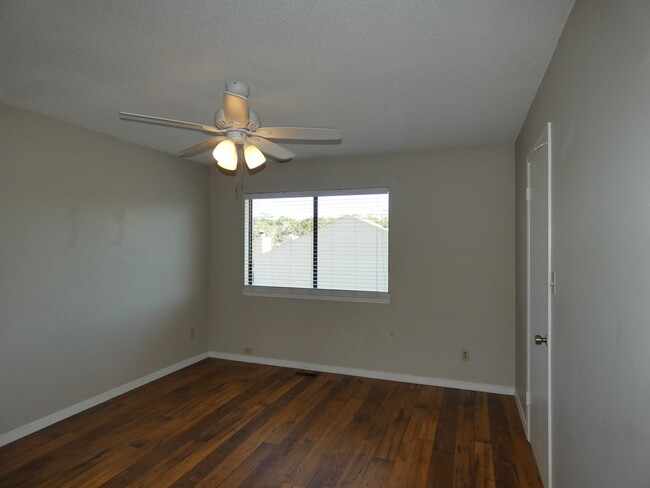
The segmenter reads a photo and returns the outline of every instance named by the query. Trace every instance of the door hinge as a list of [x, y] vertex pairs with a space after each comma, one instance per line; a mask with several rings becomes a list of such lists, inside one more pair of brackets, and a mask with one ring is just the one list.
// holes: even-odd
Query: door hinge
[[531, 199], [531, 189], [532, 188], [528, 187], [526, 189], [526, 201], [530, 201]]
[[548, 145], [548, 141], [546, 141], [536, 146], [533, 150], [533, 152], [535, 152], [545, 146]]
[[553, 295], [556, 295], [556, 284], [557, 286], [556, 279], [556, 273], [555, 271], [551, 271], [550, 276], [550, 280], [549, 285], [551, 289]]

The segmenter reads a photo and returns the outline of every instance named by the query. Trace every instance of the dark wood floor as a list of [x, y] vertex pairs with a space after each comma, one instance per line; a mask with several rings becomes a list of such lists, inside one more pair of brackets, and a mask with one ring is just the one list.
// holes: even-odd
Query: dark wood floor
[[538, 472], [512, 397], [322, 373], [307, 377], [296, 370], [208, 359], [40, 431], [0, 449], [0, 487], [82, 486], [141, 487], [196, 486], [300, 488], [304, 487], [541, 487]]

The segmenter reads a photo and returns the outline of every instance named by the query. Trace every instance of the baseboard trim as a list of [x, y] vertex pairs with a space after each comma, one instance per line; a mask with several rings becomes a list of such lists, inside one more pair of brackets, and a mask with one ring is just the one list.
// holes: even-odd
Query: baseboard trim
[[514, 395], [514, 387], [468, 382], [421, 376], [410, 375], [378, 371], [326, 365], [271, 358], [236, 354], [214, 351], [210, 351], [208, 357], [228, 360], [284, 367], [339, 374], [356, 376], [368, 378], [451, 388], [508, 395]]
[[0, 434], [0, 447], [8, 444], [28, 435], [127, 392], [163, 377], [209, 357], [235, 361], [284, 367], [363, 377], [368, 378], [444, 387], [508, 395], [514, 395], [524, 427], [527, 433], [527, 426], [519, 398], [515, 393], [514, 387], [468, 382], [438, 378], [360, 369], [254, 356], [211, 351], [184, 360], [122, 385], [3, 434]]
[[529, 438], [529, 431], [528, 427], [527, 418], [525, 414], [525, 411], [520, 398], [516, 390], [515, 391], [514, 395], [517, 407], [523, 426], [525, 434], [527, 439]]
[[156, 380], [204, 359], [208, 358], [208, 353], [206, 352], [179, 362], [127, 383], [54, 413], [25, 425], [8, 432], [0, 435], [0, 447], [5, 445], [74, 415], [122, 394]]

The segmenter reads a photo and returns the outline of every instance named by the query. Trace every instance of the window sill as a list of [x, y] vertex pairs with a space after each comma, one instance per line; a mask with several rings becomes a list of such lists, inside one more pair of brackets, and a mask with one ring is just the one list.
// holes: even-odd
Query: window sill
[[382, 292], [352, 291], [297, 288], [250, 286], [243, 286], [242, 291], [244, 296], [303, 299], [352, 302], [369, 303], [387, 304], [391, 301], [388, 293]]

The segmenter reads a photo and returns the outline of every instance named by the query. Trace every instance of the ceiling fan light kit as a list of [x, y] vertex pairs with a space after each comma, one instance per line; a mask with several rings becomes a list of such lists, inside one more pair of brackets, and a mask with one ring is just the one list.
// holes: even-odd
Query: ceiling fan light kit
[[265, 163], [266, 159], [262, 152], [255, 146], [248, 142], [244, 142], [244, 158], [247, 165], [250, 170], [254, 169], [260, 166]]
[[236, 145], [232, 140], [228, 138], [218, 144], [213, 151], [213, 156], [219, 166], [227, 170], [236, 170], [238, 158]]
[[276, 161], [288, 161], [294, 158], [295, 154], [271, 140], [278, 139], [291, 143], [298, 143], [308, 141], [312, 143], [329, 143], [342, 141], [339, 129], [294, 127], [262, 127], [259, 115], [248, 107], [248, 97], [250, 90], [246, 84], [239, 82], [227, 83], [223, 98], [223, 108], [216, 111], [214, 119], [214, 127], [195, 123], [124, 112], [120, 112], [120, 117], [125, 120], [201, 132], [212, 137], [187, 148], [180, 153], [179, 157], [192, 157], [211, 150], [218, 166], [229, 171], [237, 171], [239, 147], [243, 148], [244, 161], [250, 170], [257, 168], [266, 162], [266, 156]]

